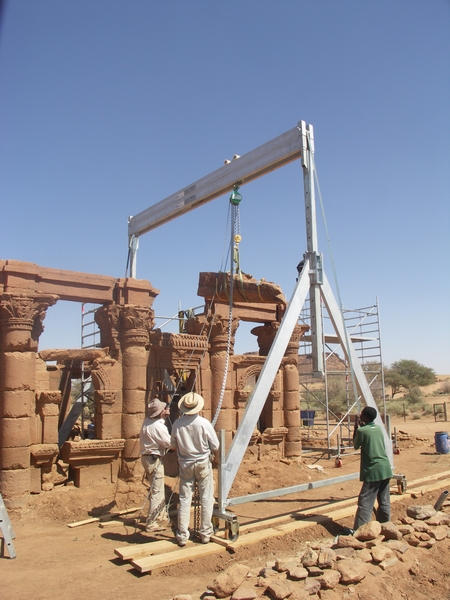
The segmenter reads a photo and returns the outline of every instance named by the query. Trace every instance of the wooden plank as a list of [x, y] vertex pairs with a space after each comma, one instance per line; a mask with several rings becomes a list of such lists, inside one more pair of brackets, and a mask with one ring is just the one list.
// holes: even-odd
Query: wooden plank
[[[165, 552], [169, 552], [175, 548], [178, 548], [177, 542], [175, 538], [171, 540], [161, 540], [144, 543], [139, 545], [135, 544], [115, 549], [113, 552], [123, 560], [131, 560], [136, 558], [158, 554]], [[187, 548], [194, 545], [193, 541], [188, 541], [186, 547]]]
[[71, 528], [72, 528], [92, 523], [101, 521], [102, 522], [114, 519], [119, 517], [122, 515], [142, 510], [142, 507], [133, 508], [127, 509], [114, 513], [110, 513], [103, 515], [99, 517], [94, 517], [81, 521], [71, 523], [66, 525]]
[[150, 572], [156, 569], [162, 568], [182, 562], [189, 561], [195, 558], [216, 553], [223, 552], [223, 548], [214, 544], [209, 544], [196, 544], [186, 552], [187, 547], [185, 547], [167, 554], [145, 557], [140, 559], [132, 560], [131, 563], [136, 569], [142, 573]]

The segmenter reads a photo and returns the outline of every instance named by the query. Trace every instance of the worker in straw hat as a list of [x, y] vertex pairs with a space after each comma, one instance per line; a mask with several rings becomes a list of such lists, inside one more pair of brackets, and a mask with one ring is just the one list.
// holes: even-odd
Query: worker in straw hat
[[140, 433], [140, 444], [141, 460], [150, 486], [149, 491], [149, 505], [145, 531], [150, 532], [165, 528], [164, 521], [167, 517], [165, 507], [164, 468], [162, 458], [170, 446], [170, 435], [165, 422], [170, 412], [167, 404], [155, 398], [148, 403], [147, 415], [143, 422]]
[[189, 392], [182, 397], [179, 402], [180, 417], [174, 422], [171, 433], [171, 447], [177, 451], [179, 467], [180, 486], [179, 491], [178, 528], [176, 535], [179, 546], [185, 546], [190, 536], [189, 529], [191, 503], [195, 481], [198, 485], [201, 508], [201, 512], [199, 533], [202, 543], [208, 543], [213, 532], [213, 528], [211, 520], [214, 506], [214, 485], [211, 456], [219, 447], [219, 441], [212, 425], [207, 419], [199, 415], [204, 406], [204, 398], [197, 393]]

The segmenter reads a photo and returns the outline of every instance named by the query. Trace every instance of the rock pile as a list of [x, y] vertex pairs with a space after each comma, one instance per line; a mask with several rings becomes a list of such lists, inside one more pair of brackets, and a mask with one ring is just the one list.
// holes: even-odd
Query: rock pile
[[[212, 600], [228, 598], [232, 600], [254, 600], [263, 596], [275, 600], [305, 600], [318, 595], [321, 590], [333, 590], [339, 585], [354, 586], [363, 580], [372, 568], [386, 570], [403, 560], [410, 546], [427, 549], [440, 541], [450, 537], [450, 515], [442, 511], [436, 511], [431, 505], [415, 506], [407, 507], [407, 515], [395, 522], [383, 523], [372, 521], [362, 526], [352, 535], [342, 535], [318, 542], [305, 544], [292, 559], [276, 560], [255, 571], [240, 562], [219, 574], [208, 586], [208, 591], [202, 595], [202, 600]], [[173, 600], [194, 600], [192, 596], [183, 594], [173, 598]]]

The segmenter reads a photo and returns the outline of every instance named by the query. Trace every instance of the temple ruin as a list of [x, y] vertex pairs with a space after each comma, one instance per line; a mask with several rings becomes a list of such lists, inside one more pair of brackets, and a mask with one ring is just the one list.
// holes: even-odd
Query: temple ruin
[[[222, 273], [200, 273], [198, 293], [206, 301], [202, 314], [186, 315], [178, 333], [167, 333], [155, 328], [153, 302], [159, 292], [149, 281], [58, 270], [20, 261], [0, 260], [0, 493], [8, 507], [22, 506], [29, 494], [52, 489], [55, 484], [70, 480], [81, 486], [93, 476], [128, 480], [136, 476], [135, 466], [139, 463], [139, 434], [148, 399], [155, 395], [168, 402], [174, 394], [194, 389], [205, 398], [204, 416], [212, 420], [218, 408], [216, 430], [224, 430], [227, 445], [231, 442], [240, 422], [254, 382], [260, 373], [288, 303], [278, 286], [246, 276], [236, 284], [230, 320], [226, 275]], [[267, 454], [274, 458], [301, 456], [298, 355], [299, 341], [309, 327], [305, 325], [296, 325], [247, 450], [248, 455], [256, 460]], [[39, 341], [47, 312], [59, 301], [98, 303], [95, 320], [100, 330], [101, 342], [99, 348], [39, 350]], [[61, 430], [70, 408], [70, 380], [76, 378], [81, 364], [90, 372], [95, 391], [95, 421], [93, 439], [61, 439]], [[256, 323], [252, 331], [256, 337], [258, 352], [234, 355], [235, 333], [241, 321]]]

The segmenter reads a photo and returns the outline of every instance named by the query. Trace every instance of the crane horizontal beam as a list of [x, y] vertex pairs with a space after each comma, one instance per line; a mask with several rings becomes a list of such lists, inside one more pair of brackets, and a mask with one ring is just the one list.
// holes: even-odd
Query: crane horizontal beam
[[302, 137], [300, 129], [295, 127], [244, 155], [239, 157], [199, 180], [146, 209], [128, 220], [128, 230], [129, 236], [139, 236], [173, 219], [231, 191], [236, 183], [243, 185], [301, 157]]

